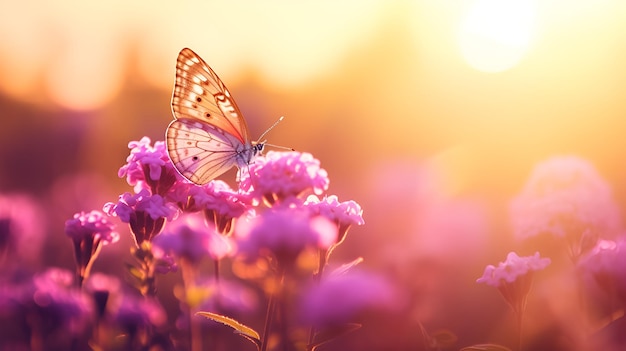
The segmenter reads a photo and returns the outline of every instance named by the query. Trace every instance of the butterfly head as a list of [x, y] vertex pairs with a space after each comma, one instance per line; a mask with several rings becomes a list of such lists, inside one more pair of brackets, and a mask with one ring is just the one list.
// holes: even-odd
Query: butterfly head
[[263, 142], [259, 142], [254, 145], [253, 148], [253, 154], [254, 156], [259, 155], [261, 155], [266, 143], [264, 140]]

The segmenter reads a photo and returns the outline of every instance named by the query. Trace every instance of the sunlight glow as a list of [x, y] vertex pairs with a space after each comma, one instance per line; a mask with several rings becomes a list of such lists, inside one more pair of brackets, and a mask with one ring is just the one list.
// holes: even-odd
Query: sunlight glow
[[478, 0], [470, 10], [461, 25], [458, 38], [461, 51], [464, 58], [471, 67], [484, 72], [499, 72], [507, 70], [517, 65], [528, 51], [532, 35], [535, 15], [535, 7], [532, 0]]

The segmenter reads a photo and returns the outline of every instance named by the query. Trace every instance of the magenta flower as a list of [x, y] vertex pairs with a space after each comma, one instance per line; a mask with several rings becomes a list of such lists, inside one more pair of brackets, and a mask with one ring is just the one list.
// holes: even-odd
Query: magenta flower
[[80, 333], [87, 328], [93, 317], [93, 308], [89, 297], [73, 287], [74, 283], [70, 272], [62, 269], [51, 268], [33, 278], [34, 291], [32, 297], [38, 317], [31, 316], [34, 320], [39, 319], [34, 328], [38, 328], [42, 326], [46, 328], [51, 328], [45, 333], [51, 333], [58, 328], [75, 335]]
[[335, 223], [338, 228], [338, 233], [337, 244], [341, 243], [344, 239], [349, 229], [352, 225], [362, 225], [365, 223], [362, 216], [363, 212], [359, 204], [354, 201], [339, 202], [337, 196], [333, 195], [325, 197], [321, 200], [316, 195], [312, 195], [307, 198], [305, 207], [310, 210], [313, 215], [319, 215], [324, 217]]
[[131, 150], [130, 154], [127, 159], [127, 164], [123, 166], [119, 169], [118, 176], [121, 178], [125, 177], [129, 185], [134, 186], [137, 193], [144, 189], [150, 190], [152, 194], [164, 195], [172, 186], [176, 181], [183, 179], [175, 169], [168, 156], [164, 141], [157, 141], [151, 147], [151, 141], [149, 137], [144, 137], [139, 141], [131, 141], [128, 145]]
[[337, 238], [337, 227], [327, 219], [320, 216], [312, 218], [307, 211], [295, 209], [267, 210], [260, 215], [249, 219], [240, 219], [235, 229], [235, 235], [238, 240], [238, 250], [245, 256], [249, 258], [255, 258], [267, 252], [277, 259], [279, 266], [283, 269], [292, 267], [298, 256], [307, 248], [327, 250], [335, 243]]
[[483, 283], [497, 288], [516, 313], [521, 313], [525, 306], [527, 296], [532, 284], [533, 272], [546, 268], [551, 262], [549, 258], [540, 258], [538, 251], [532, 256], [519, 257], [515, 252], [510, 252], [507, 256], [506, 261], [499, 263], [497, 267], [489, 264], [484, 271], [483, 276], [477, 279], [477, 283]]
[[511, 203], [511, 216], [515, 234], [522, 239], [546, 233], [565, 239], [569, 245], [570, 255], [574, 261], [582, 254], [594, 246], [597, 239], [611, 237], [620, 227], [619, 209], [614, 202], [609, 186], [590, 163], [577, 157], [555, 157], [538, 164], [533, 171], [523, 190]]
[[202, 209], [197, 204], [196, 198], [203, 196], [204, 192], [203, 187], [197, 185], [189, 182], [180, 181], [174, 183], [165, 196], [166, 201], [175, 203], [182, 212], [191, 213], [200, 211]]
[[42, 236], [45, 223], [45, 217], [42, 210], [33, 199], [26, 195], [17, 194], [9, 195], [0, 194], [0, 254], [17, 255], [22, 260], [31, 260], [40, 258], [39, 252], [44, 241]]
[[102, 318], [104, 315], [109, 301], [121, 295], [121, 281], [116, 277], [98, 273], [94, 273], [85, 281], [84, 288], [91, 296], [95, 305], [98, 318]]
[[79, 282], [79, 286], [82, 285], [82, 281], [88, 276], [91, 266], [97, 257], [102, 246], [119, 241], [119, 234], [113, 230], [114, 226], [102, 212], [94, 210], [88, 213], [82, 212], [76, 213], [72, 219], [66, 221], [65, 226], [65, 233], [72, 239], [74, 246], [74, 253], [77, 265], [77, 274]]
[[184, 182], [176, 182], [166, 197], [167, 200], [176, 203], [182, 211], [189, 213], [203, 211], [207, 221], [215, 225], [219, 233], [227, 235], [231, 233], [234, 220], [248, 210], [247, 204], [240, 199], [244, 196], [233, 191], [227, 183], [219, 180], [214, 180], [202, 186]]
[[128, 334], [128, 343], [134, 346], [128, 349], [139, 349], [139, 346], [145, 342], [141, 340], [142, 335], [145, 335], [146, 330], [154, 330], [154, 328], [164, 325], [167, 320], [167, 316], [163, 308], [156, 299], [146, 298], [127, 294], [112, 302], [108, 311], [111, 322], [123, 331]]
[[336, 326], [341, 326], [347, 323], [354, 322], [362, 313], [374, 311], [394, 311], [403, 306], [403, 298], [388, 281], [379, 276], [362, 271], [353, 271], [346, 274], [330, 276], [319, 284], [312, 287], [305, 292], [300, 302], [300, 313], [302, 321], [317, 328], [330, 328]]
[[257, 201], [262, 200], [270, 207], [277, 202], [292, 198], [304, 198], [311, 194], [321, 195], [328, 188], [329, 182], [327, 172], [320, 167], [320, 162], [309, 153], [291, 152], [279, 152], [269, 151], [265, 157], [258, 157], [249, 167], [249, 172], [242, 172], [240, 189], [249, 193], [253, 200]]
[[161, 232], [166, 220], [172, 220], [177, 216], [178, 212], [176, 206], [171, 203], [166, 203], [160, 195], [152, 195], [145, 189], [136, 194], [125, 193], [119, 196], [119, 201], [115, 203], [110, 202], [105, 204], [103, 208], [104, 212], [111, 216], [117, 216], [124, 222], [129, 224], [137, 246], [139, 247], [144, 241], [150, 242], [152, 238]]
[[207, 221], [214, 224], [218, 232], [227, 235], [231, 234], [235, 219], [239, 217], [249, 210], [249, 206], [243, 201], [241, 195], [235, 192], [225, 183], [221, 181], [212, 181], [204, 187], [205, 191], [204, 196], [198, 199], [198, 205], [202, 207], [204, 215]]
[[599, 240], [596, 246], [580, 259], [579, 263], [579, 267], [593, 277], [597, 283], [607, 294], [618, 299], [622, 304], [626, 304], [626, 237], [623, 236], [615, 241], [605, 240]]
[[197, 264], [205, 257], [209, 257], [214, 260], [219, 260], [232, 252], [233, 248], [229, 238], [223, 236], [218, 234], [213, 226], [205, 224], [203, 218], [192, 215], [186, 215], [171, 223], [163, 233], [155, 238], [153, 242], [155, 248], [159, 249], [166, 253], [171, 253], [175, 258], [188, 260], [191, 264]]

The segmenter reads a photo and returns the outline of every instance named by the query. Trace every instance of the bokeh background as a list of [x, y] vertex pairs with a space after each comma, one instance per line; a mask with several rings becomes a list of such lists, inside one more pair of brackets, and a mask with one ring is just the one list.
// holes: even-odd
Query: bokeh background
[[[40, 227], [46, 239], [32, 266], [73, 266], [70, 242], [63, 236], [63, 222], [77, 211], [97, 209], [129, 188], [116, 174], [128, 154], [127, 143], [145, 136], [161, 141], [171, 116], [170, 103], [176, 56], [182, 47], [191, 47], [222, 77], [245, 115], [253, 136], [259, 135], [281, 115], [286, 119], [268, 134], [269, 142], [312, 153], [330, 174], [330, 193], [361, 203], [367, 225], [353, 229], [334, 258], [337, 262], [363, 256], [368, 268], [390, 275], [410, 294], [413, 308], [406, 313], [406, 321], [420, 320], [428, 329], [450, 328], [459, 338], [459, 345], [504, 339], [490, 327], [507, 318], [506, 304], [490, 288], [474, 284], [486, 264], [502, 260], [515, 246], [508, 215], [510, 199], [518, 193], [536, 163], [554, 155], [577, 155], [590, 161], [608, 181], [620, 206], [626, 206], [626, 164], [623, 160], [626, 124], [626, 3], [620, 0], [497, 0], [223, 1], [0, 1], [0, 192], [30, 195], [41, 203]], [[407, 326], [386, 332], [402, 341], [417, 331]], [[356, 334], [375, 348], [376, 338], [366, 329]], [[103, 262], [127, 251], [113, 248], [103, 253]], [[114, 271], [111, 266], [97, 263], [93, 270]], [[223, 178], [235, 185], [232, 171]]]

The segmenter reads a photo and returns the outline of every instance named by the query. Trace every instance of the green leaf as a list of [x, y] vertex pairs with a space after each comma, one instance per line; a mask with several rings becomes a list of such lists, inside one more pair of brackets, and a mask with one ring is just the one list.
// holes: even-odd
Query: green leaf
[[461, 349], [460, 351], [512, 351], [511, 349], [506, 347], [502, 345], [494, 344], [477, 344], [475, 345], [469, 346]]
[[319, 346], [332, 340], [338, 337], [349, 333], [359, 329], [363, 325], [356, 323], [349, 323], [342, 326], [335, 327], [322, 330], [316, 333], [313, 343], [309, 347], [310, 350], [314, 350]]
[[260, 335], [253, 329], [249, 327], [244, 325], [237, 321], [231, 318], [225, 316], [210, 312], [197, 312], [196, 314], [212, 320], [226, 325], [234, 329], [234, 332], [242, 336], [256, 344], [257, 348], [261, 347], [260, 346]]

